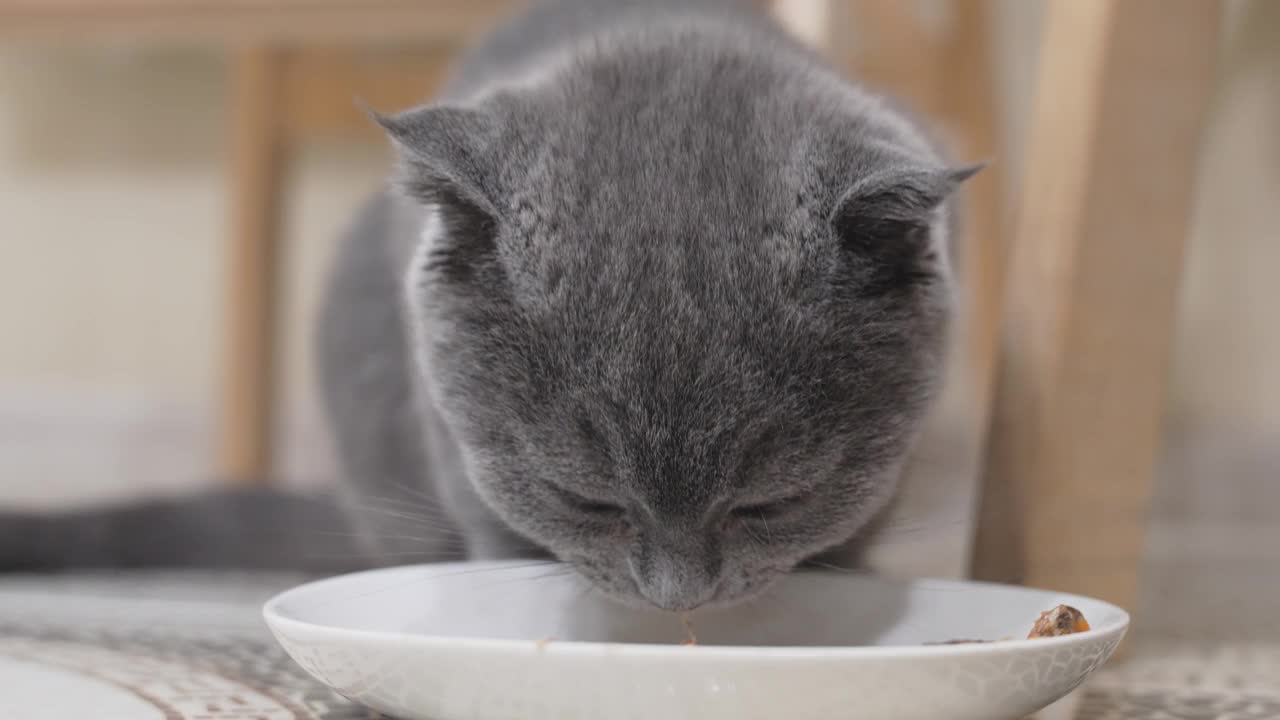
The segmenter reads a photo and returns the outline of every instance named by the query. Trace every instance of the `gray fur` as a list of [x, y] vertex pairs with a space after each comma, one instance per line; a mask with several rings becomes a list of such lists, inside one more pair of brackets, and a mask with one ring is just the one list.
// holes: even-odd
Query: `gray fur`
[[[952, 307], [947, 198], [969, 171], [951, 171], [911, 121], [846, 81], [743, 1], [555, 0], [536, 4], [467, 54], [439, 102], [380, 120], [400, 152], [397, 193], [376, 196], [342, 243], [322, 314], [319, 339], [321, 385], [351, 495], [438, 504], [434, 538], [462, 534], [468, 556], [483, 558], [552, 553], [615, 598], [676, 609], [742, 600], [802, 561], [847, 542], [887, 504], [939, 383]], [[368, 552], [421, 548], [422, 530], [412, 518], [359, 523]]]
[[[384, 284], [404, 281], [403, 293], [383, 290], [382, 301], [401, 304], [383, 342], [362, 343], [357, 353], [410, 346], [416, 362], [405, 377], [387, 378], [391, 397], [415, 391], [418, 411], [398, 417], [419, 422], [433, 464], [429, 480], [479, 558], [522, 553], [520, 537], [570, 563], [612, 595], [678, 609], [745, 598], [804, 559], [847, 541], [886, 503], [937, 384], [951, 302], [943, 201], [966, 174], [950, 171], [914, 126], [841, 78], [804, 49], [736, 3], [595, 5], [590, 17], [563, 26], [547, 19], [579, 3], [563, 2], [511, 24], [473, 54], [440, 102], [381, 120], [401, 152], [400, 190], [414, 207], [383, 198], [408, 228], [398, 240], [354, 234], [355, 252], [376, 253], [379, 242], [401, 249]], [[335, 411], [339, 437], [346, 422], [369, 425], [363, 406], [352, 415]], [[367, 447], [346, 457], [386, 457]], [[400, 482], [421, 484], [411, 469]], [[339, 375], [355, 365], [332, 363]]]
[[42, 571], [99, 568], [201, 567], [255, 569], [290, 569], [321, 573], [338, 573], [367, 565], [371, 560], [360, 555], [349, 539], [346, 514], [325, 499], [246, 489], [182, 498], [169, 498], [55, 515], [0, 514], [0, 571]]

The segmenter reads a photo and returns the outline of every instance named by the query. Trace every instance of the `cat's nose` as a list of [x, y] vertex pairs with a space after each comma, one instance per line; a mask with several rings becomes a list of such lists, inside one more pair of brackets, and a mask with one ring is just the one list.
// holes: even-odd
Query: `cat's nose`
[[711, 601], [718, 591], [721, 577], [718, 562], [708, 563], [705, 559], [659, 554], [646, 557], [642, 554], [631, 559], [631, 570], [641, 595], [659, 609], [677, 612], [691, 611]]

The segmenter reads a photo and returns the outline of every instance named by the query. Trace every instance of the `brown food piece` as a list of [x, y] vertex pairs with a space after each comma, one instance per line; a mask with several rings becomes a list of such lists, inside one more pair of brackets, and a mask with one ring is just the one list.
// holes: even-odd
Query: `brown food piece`
[[697, 646], [697, 638], [693, 628], [691, 618], [686, 614], [680, 614], [680, 620], [683, 628], [686, 634], [686, 640], [682, 642], [682, 646]]
[[1032, 639], [1064, 636], [1091, 630], [1090, 626], [1080, 611], [1067, 605], [1060, 605], [1042, 613], [1027, 638]]
[[[1067, 605], [1060, 605], [1041, 614], [1027, 638], [1034, 639], [1064, 636], [1087, 631], [1091, 629], [1089, 624], [1080, 611]], [[992, 642], [988, 640], [976, 640], [959, 639], [948, 641], [925, 643], [930, 646], [949, 645], [984, 644]]]

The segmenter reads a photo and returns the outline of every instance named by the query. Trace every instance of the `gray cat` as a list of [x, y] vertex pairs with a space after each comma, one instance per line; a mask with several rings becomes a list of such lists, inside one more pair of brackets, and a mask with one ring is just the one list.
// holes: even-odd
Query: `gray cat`
[[[952, 169], [906, 116], [848, 82], [746, 1], [557, 0], [535, 4], [465, 55], [437, 103], [377, 119], [399, 150], [396, 191], [375, 196], [341, 244], [319, 324], [319, 375], [350, 502], [338, 505], [266, 492], [225, 494], [66, 517], [9, 519], [0, 564], [29, 567], [197, 563], [342, 569], [353, 562], [317, 562], [343, 548], [364, 553], [363, 564], [406, 556], [497, 558], [549, 555], [571, 564], [596, 587], [619, 599], [678, 610], [747, 599], [802, 562], [848, 543], [887, 505], [939, 387], [954, 303], [947, 199], [974, 169]], [[371, 501], [392, 509], [390, 515], [341, 511]], [[349, 527], [358, 549], [342, 536], [312, 530]]]

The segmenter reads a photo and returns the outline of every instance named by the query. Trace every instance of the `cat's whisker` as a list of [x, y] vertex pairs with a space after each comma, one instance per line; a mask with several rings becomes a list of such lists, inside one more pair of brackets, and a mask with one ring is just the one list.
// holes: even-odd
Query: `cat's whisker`
[[459, 546], [435, 546], [418, 549], [410, 547], [400, 547], [392, 546], [386, 549], [376, 548], [372, 550], [368, 554], [379, 556], [409, 555], [414, 554], [433, 554], [444, 560], [457, 561], [467, 559], [467, 548]]
[[518, 582], [533, 582], [545, 580], [564, 578], [564, 577], [571, 576], [574, 572], [571, 566], [564, 564], [563, 567], [554, 568], [546, 572], [533, 575], [524, 575], [517, 577], [496, 580], [491, 584], [496, 585], [507, 585]]
[[766, 535], [768, 538], [771, 545], [773, 542], [773, 538], [771, 530], [766, 518], [762, 511], [759, 515], [761, 522], [764, 526], [766, 531]]
[[321, 531], [317, 530], [310, 533], [318, 536], [357, 539], [390, 540], [397, 540], [435, 544], [444, 541], [452, 540], [452, 538], [442, 538], [429, 536], [367, 533], [357, 532], [341, 532]]
[[881, 531], [890, 533], [905, 532], [915, 532], [932, 529], [941, 529], [952, 528], [966, 524], [968, 521], [962, 517], [950, 520], [934, 520], [918, 521], [914, 522], [910, 521], [896, 521], [885, 526]]
[[416, 555], [425, 556], [430, 555], [444, 557], [460, 558], [459, 552], [451, 549], [426, 549], [420, 550], [406, 549], [404, 550], [397, 550], [375, 551], [377, 556], [384, 557]]
[[420, 558], [424, 560], [457, 560], [461, 558], [460, 553], [449, 551], [411, 550], [403, 551], [349, 552], [327, 553], [308, 553], [308, 557], [312, 559], [331, 560], [372, 560]]
[[401, 481], [396, 484], [398, 488], [417, 498], [424, 504], [438, 509], [443, 512], [447, 513], [447, 509], [442, 505], [438, 497], [431, 493], [421, 488], [415, 487], [405, 482]]
[[579, 592], [577, 599], [580, 602], [593, 594], [598, 592], [598, 590], [591, 582], [584, 582]]
[[760, 537], [756, 535], [755, 531], [749, 526], [744, 524], [743, 528], [749, 540], [756, 546], [762, 548], [766, 546]]
[[363, 500], [358, 503], [352, 502], [348, 507], [353, 510], [386, 516], [418, 521], [427, 520], [437, 520], [434, 516], [419, 511], [418, 509], [401, 504], [380, 503], [369, 500]]
[[390, 497], [378, 495], [369, 495], [364, 499], [382, 503], [392, 509], [413, 511], [417, 514], [445, 519], [451, 518], [448, 511], [434, 502], [428, 502], [411, 499]]
[[823, 561], [815, 560], [810, 559], [801, 564], [800, 568], [809, 567], [815, 567], [838, 572], [854, 574], [862, 574], [866, 572], [865, 569], [853, 567], [844, 567]]
[[532, 560], [524, 563], [499, 563], [489, 566], [464, 568], [457, 571], [434, 576], [435, 577], [451, 577], [457, 575], [477, 574], [491, 572], [514, 571], [562, 564], [555, 560]]
[[911, 540], [918, 540], [919, 536], [935, 533], [942, 533], [965, 525], [968, 521], [961, 519], [943, 522], [895, 523], [879, 528], [875, 536], [877, 543], [886, 546]]
[[381, 515], [387, 517], [408, 521], [429, 528], [445, 535], [463, 537], [462, 533], [450, 524], [446, 524], [439, 518], [373, 506], [353, 506], [348, 509], [359, 512], [367, 512]]
[[325, 606], [337, 603], [357, 600], [381, 593], [401, 589], [415, 584], [464, 575], [476, 574], [488, 572], [534, 568], [550, 564], [559, 564], [549, 560], [512, 565], [502, 564], [491, 567], [469, 568], [451, 572], [440, 572], [422, 576], [417, 576], [401, 582], [394, 583], [378, 588], [337, 598], [320, 605]]

